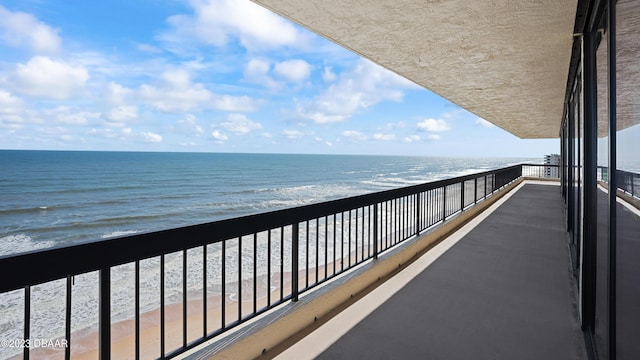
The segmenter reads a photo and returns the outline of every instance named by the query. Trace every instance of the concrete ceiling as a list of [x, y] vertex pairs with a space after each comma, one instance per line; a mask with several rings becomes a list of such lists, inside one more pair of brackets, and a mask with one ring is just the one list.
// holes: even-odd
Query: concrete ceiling
[[253, 1], [422, 86], [521, 138], [558, 138], [570, 60], [577, 0], [303, 0], [253, 0]]

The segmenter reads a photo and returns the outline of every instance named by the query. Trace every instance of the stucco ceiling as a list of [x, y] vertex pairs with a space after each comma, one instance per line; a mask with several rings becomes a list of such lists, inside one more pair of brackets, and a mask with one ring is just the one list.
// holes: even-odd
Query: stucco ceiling
[[577, 0], [350, 0], [252, 0], [257, 3], [343, 46], [432, 91], [521, 138], [558, 138], [570, 60]]

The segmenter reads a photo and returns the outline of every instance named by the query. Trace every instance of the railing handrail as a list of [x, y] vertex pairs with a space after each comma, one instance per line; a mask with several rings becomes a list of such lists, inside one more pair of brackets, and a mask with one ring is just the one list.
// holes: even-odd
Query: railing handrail
[[518, 165], [525, 166], [532, 166], [541, 167], [539, 166], [548, 167], [558, 167], [561, 165], [555, 164], [550, 164], [540, 163], [536, 164], [532, 163], [522, 163]]
[[218, 242], [290, 225], [325, 216], [386, 201], [405, 196], [521, 167], [520, 164], [503, 168], [415, 185], [306, 205], [183, 227], [176, 228], [59, 246], [0, 257], [0, 273], [8, 274], [0, 285], [0, 293], [59, 279], [71, 275], [79, 274], [128, 263]]
[[[631, 195], [631, 197], [638, 198], [640, 195], [639, 188], [640, 190], [640, 173], [637, 173], [626, 170], [615, 169], [616, 179], [616, 188], [619, 190]], [[609, 166], [597, 166], [597, 168], [600, 172], [598, 175], [597, 179], [609, 183], [610, 179], [608, 175], [609, 171]]]

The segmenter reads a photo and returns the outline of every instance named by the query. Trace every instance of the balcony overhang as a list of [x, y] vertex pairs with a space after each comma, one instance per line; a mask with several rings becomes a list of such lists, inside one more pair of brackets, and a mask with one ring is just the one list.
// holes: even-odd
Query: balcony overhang
[[327, 0], [292, 1], [288, 0], [252, 0], [257, 3], [366, 58], [416, 83], [515, 135], [522, 138], [557, 138], [559, 132], [571, 55], [577, 0], [564, 1], [550, 0], [530, 1], [522, 0], [506, 1], [478, 0], [359, 0], [355, 1]]

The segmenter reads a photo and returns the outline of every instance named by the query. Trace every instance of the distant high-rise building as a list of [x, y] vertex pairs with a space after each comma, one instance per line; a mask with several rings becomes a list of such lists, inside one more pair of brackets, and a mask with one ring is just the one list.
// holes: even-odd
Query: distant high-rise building
[[[550, 155], [545, 155], [544, 160], [544, 164], [547, 165], [559, 165], [560, 163], [560, 155], [558, 154], [548, 154]], [[553, 166], [554, 167], [550, 166], [549, 167], [545, 167], [545, 177], [548, 178], [558, 178], [559, 176], [559, 167]]]

